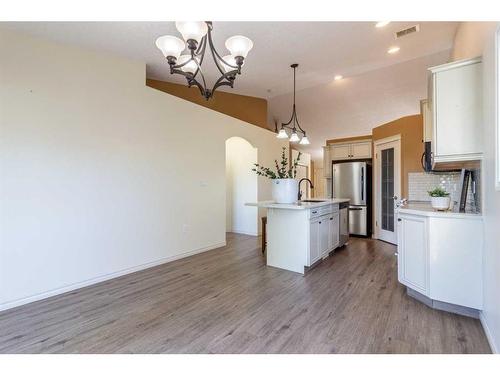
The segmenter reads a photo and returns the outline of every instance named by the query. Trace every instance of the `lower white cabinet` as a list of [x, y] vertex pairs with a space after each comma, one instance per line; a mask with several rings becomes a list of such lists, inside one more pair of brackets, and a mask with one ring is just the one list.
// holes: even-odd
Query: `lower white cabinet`
[[326, 250], [323, 254], [323, 257], [328, 256], [329, 252], [335, 249], [339, 244], [339, 213], [333, 213], [328, 219], [329, 225], [328, 223], [329, 234], [328, 241], [328, 245]]
[[338, 205], [335, 205], [325, 212], [319, 212], [320, 216], [313, 217], [310, 219], [309, 230], [309, 248], [307, 260], [307, 266], [310, 266], [319, 260], [328, 256], [331, 251], [338, 247], [339, 241], [339, 218]]
[[482, 309], [482, 218], [474, 215], [459, 217], [444, 214], [436, 216], [430, 216], [404, 213], [402, 209], [398, 214], [398, 279], [401, 283], [433, 300], [476, 309]]
[[310, 221], [310, 228], [309, 241], [310, 241], [308, 258], [307, 265], [309, 266], [319, 260], [321, 256], [321, 251], [320, 253], [321, 246], [320, 241], [321, 243], [320, 224], [320, 218], [315, 218]]
[[339, 242], [339, 213], [335, 212], [330, 214], [315, 218], [310, 220], [310, 247], [308, 263], [309, 266], [313, 264], [317, 261], [328, 256], [328, 254], [338, 246]]
[[401, 216], [398, 219], [398, 278], [401, 283], [425, 295], [429, 293], [429, 266], [428, 253], [427, 218], [418, 216]]

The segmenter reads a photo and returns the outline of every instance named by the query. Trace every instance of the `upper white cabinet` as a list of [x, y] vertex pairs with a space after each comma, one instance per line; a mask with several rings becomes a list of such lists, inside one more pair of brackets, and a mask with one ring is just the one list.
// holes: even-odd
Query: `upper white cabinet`
[[328, 146], [323, 146], [323, 173], [325, 178], [331, 178], [332, 171], [330, 151], [330, 147]]
[[336, 161], [360, 159], [368, 159], [372, 158], [372, 142], [369, 140], [361, 140], [363, 141], [349, 142], [341, 142], [328, 145], [323, 147], [324, 175], [325, 178], [331, 178], [332, 161]]
[[434, 163], [464, 161], [481, 159], [482, 155], [482, 76], [482, 65], [480, 57], [451, 63], [431, 68], [431, 82], [429, 103], [432, 114], [430, 124], [424, 124], [432, 127], [432, 148]]
[[432, 113], [429, 105], [429, 101], [426, 99], [422, 100], [421, 101], [421, 112], [423, 119], [423, 141], [426, 142], [432, 141]]
[[351, 145], [349, 144], [335, 144], [330, 146], [330, 150], [331, 160], [342, 160], [349, 159], [351, 156]]
[[364, 159], [371, 158], [372, 156], [372, 142], [370, 141], [363, 141], [365, 142], [360, 142], [352, 143], [351, 146], [351, 158], [358, 159]]

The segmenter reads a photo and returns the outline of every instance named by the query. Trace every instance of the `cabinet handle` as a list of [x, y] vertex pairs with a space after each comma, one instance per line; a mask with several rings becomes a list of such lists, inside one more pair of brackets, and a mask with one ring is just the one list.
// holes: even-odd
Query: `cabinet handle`
[[319, 221], [319, 224], [321, 224], [321, 221]]
[[313, 214], [316, 214], [318, 212], [316, 211], [312, 211]]
[[331, 220], [333, 220], [333, 218], [328, 219]]
[[396, 256], [397, 258], [398, 254], [397, 252], [393, 254], [395, 255], [393, 256]]
[[399, 223], [400, 222], [403, 220], [400, 218], [397, 219]]

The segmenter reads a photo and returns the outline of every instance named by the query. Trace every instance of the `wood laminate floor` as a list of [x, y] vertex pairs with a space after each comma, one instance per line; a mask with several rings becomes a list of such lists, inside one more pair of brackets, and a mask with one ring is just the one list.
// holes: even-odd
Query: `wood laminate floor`
[[304, 276], [286, 271], [267, 267], [261, 254], [259, 238], [229, 233], [226, 247], [210, 251], [0, 313], [0, 353], [489, 353], [490, 349], [481, 326], [478, 320], [431, 309], [406, 295], [405, 290], [397, 281], [395, 247], [387, 243], [366, 239], [352, 239], [347, 247], [338, 251]]

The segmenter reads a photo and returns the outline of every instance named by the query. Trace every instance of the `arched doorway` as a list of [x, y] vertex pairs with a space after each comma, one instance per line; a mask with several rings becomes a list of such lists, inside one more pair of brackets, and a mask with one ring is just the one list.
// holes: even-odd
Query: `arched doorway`
[[258, 235], [258, 211], [256, 207], [244, 206], [248, 202], [257, 202], [257, 175], [251, 170], [257, 161], [257, 149], [252, 146], [248, 141], [240, 137], [232, 137], [226, 140], [226, 232], [231, 232], [252, 235]]

